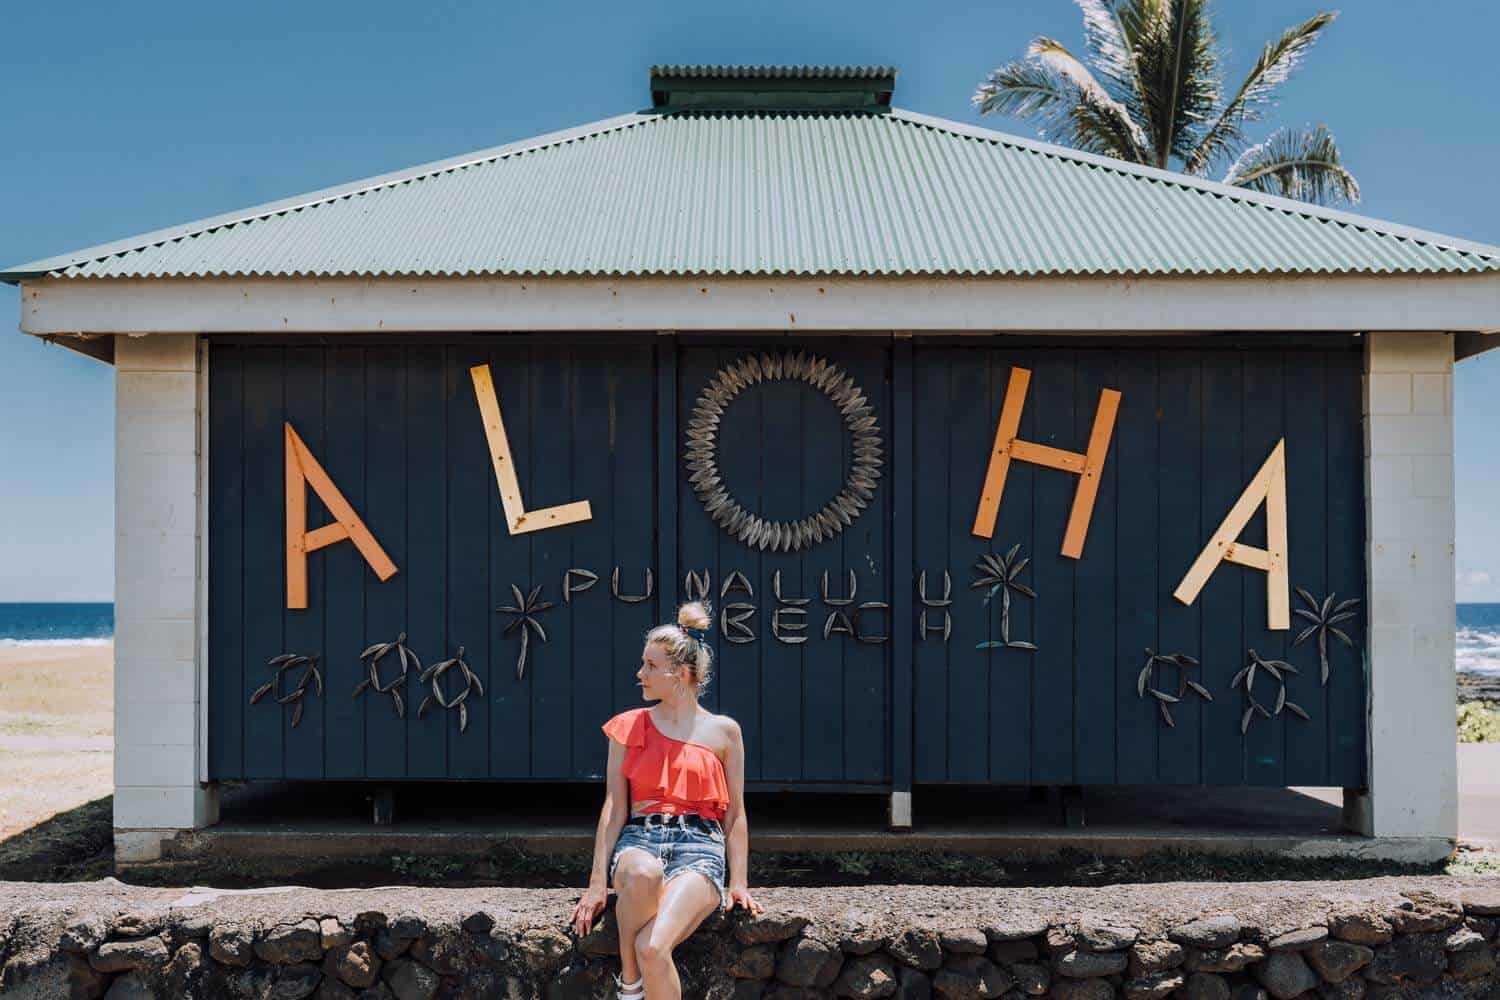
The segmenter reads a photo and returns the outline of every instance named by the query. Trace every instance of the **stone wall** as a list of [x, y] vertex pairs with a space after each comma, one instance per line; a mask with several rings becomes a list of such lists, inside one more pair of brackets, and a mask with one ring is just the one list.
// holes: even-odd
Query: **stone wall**
[[[1496, 955], [1500, 916], [1500, 879], [1388, 878], [1352, 882], [1134, 885], [1092, 889], [976, 889], [901, 886], [760, 890], [764, 915], [715, 915], [675, 953], [687, 997], [751, 1000], [900, 997], [906, 1000], [1189, 998], [1478, 997], [1500, 1000]], [[591, 935], [577, 940], [565, 927], [576, 893], [564, 890], [390, 888], [330, 891], [289, 888], [233, 893], [135, 888], [110, 880], [60, 885], [0, 883], [0, 997], [15, 998], [367, 998], [503, 997], [528, 1000], [612, 997], [619, 950], [611, 910]]]

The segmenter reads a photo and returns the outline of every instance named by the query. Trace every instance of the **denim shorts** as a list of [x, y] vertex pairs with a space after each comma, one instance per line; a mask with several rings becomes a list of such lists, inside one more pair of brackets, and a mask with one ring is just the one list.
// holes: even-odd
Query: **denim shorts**
[[725, 836], [720, 822], [693, 814], [680, 816], [664, 814], [649, 814], [644, 816], [631, 817], [623, 827], [614, 848], [609, 869], [610, 883], [614, 883], [614, 871], [625, 848], [637, 848], [650, 853], [662, 863], [664, 884], [685, 871], [699, 871], [709, 879], [719, 891], [721, 909], [728, 909], [726, 870]]

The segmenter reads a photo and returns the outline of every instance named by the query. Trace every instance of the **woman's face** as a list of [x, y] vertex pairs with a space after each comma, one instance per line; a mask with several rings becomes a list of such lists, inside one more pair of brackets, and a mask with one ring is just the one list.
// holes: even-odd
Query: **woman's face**
[[643, 649], [641, 665], [637, 673], [643, 696], [647, 700], [661, 700], [675, 685], [680, 668], [671, 663], [661, 645], [657, 643], [647, 643]]

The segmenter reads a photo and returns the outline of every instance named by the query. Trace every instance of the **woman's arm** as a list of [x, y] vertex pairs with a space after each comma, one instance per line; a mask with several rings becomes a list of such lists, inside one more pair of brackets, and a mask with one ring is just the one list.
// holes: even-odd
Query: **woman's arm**
[[726, 812], [723, 825], [726, 833], [726, 852], [729, 871], [728, 887], [731, 898], [730, 907], [739, 902], [754, 913], [760, 912], [762, 908], [748, 893], [748, 826], [744, 803], [744, 750], [741, 727], [731, 719], [729, 726], [729, 747], [725, 770], [729, 784], [730, 802]]
[[592, 869], [588, 886], [575, 908], [573, 919], [574, 931], [580, 936], [588, 934], [593, 922], [605, 907], [608, 893], [608, 871], [610, 858], [629, 811], [629, 796], [628, 783], [623, 774], [624, 746], [612, 739], [607, 742], [609, 746], [606, 781], [606, 795], [597, 826]]

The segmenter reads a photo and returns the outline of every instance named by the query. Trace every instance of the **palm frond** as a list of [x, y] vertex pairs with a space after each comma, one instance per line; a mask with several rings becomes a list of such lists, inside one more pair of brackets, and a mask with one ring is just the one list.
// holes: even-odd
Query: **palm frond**
[[1224, 178], [1224, 183], [1270, 194], [1322, 204], [1341, 202], [1358, 203], [1360, 191], [1356, 179], [1342, 164], [1335, 139], [1325, 126], [1321, 124], [1313, 128], [1301, 130], [1279, 129], [1263, 142], [1247, 148], [1231, 166]]
[[1234, 96], [1224, 107], [1195, 150], [1184, 160], [1187, 173], [1200, 173], [1218, 159], [1227, 157], [1243, 140], [1242, 126], [1246, 122], [1258, 119], [1260, 111], [1273, 103], [1275, 89], [1284, 83], [1301, 63], [1322, 30], [1336, 19], [1337, 12], [1322, 12], [1302, 23], [1286, 30], [1279, 39], [1268, 43]]
[[1086, 45], [1090, 61], [1103, 79], [1102, 83], [1120, 103], [1138, 108], [1141, 89], [1130, 38], [1114, 4], [1108, 0], [1074, 0], [1083, 15]]
[[1118, 134], [1129, 139], [1132, 149], [1130, 159], [1136, 162], [1143, 162], [1147, 155], [1148, 138], [1145, 132], [1132, 116], [1130, 109], [1113, 95], [1109, 89], [1098, 81], [1088, 67], [1058, 41], [1040, 36], [1032, 42], [1027, 51], [1027, 58], [1040, 62], [1071, 82], [1094, 108], [1094, 113], [1114, 123]]
[[1034, 121], [1043, 138], [1077, 149], [1140, 163], [1139, 129], [1117, 102], [1104, 103], [1098, 96], [1079, 87], [1072, 79], [1039, 60], [1025, 60], [1011, 63], [994, 70], [976, 90], [971, 101], [981, 114], [999, 113]]
[[1166, 169], [1172, 156], [1184, 158], [1197, 146], [1203, 127], [1211, 120], [1220, 100], [1220, 67], [1216, 41], [1207, 14], [1207, 0], [1132, 0], [1121, 8], [1121, 19], [1135, 39], [1133, 49], [1142, 83], [1143, 113], [1153, 152], [1152, 164]]

